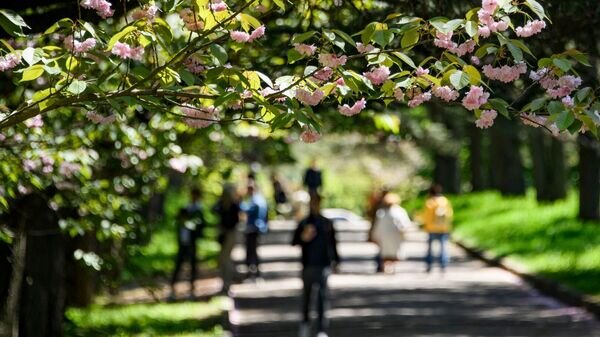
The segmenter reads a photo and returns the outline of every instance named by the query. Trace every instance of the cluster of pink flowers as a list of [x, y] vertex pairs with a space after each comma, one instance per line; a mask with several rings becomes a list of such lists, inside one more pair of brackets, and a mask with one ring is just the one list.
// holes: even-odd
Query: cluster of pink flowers
[[529, 114], [522, 113], [520, 116], [522, 123], [528, 126], [532, 127], [537, 128], [546, 124], [548, 119], [542, 116], [538, 116], [533, 113], [529, 113]]
[[342, 115], [350, 117], [358, 114], [363, 110], [364, 110], [366, 106], [366, 102], [365, 98], [361, 98], [361, 100], [357, 101], [354, 105], [350, 106], [347, 104], [342, 105], [344, 106], [338, 106], [338, 110]]
[[206, 67], [204, 66], [199, 58], [193, 55], [193, 56], [188, 57], [183, 63], [187, 70], [196, 75], [197, 75], [205, 71]]
[[429, 75], [430, 72], [429, 69], [425, 69], [420, 66], [415, 70], [415, 75], [418, 77], [423, 77], [421, 76]]
[[89, 111], [86, 113], [86, 117], [91, 121], [96, 124], [100, 124], [105, 125], [113, 123], [116, 120], [116, 116], [114, 114], [109, 116], [104, 116], [94, 111]]
[[93, 38], [88, 38], [82, 42], [74, 39], [73, 35], [68, 35], [64, 40], [64, 45], [67, 50], [72, 50], [76, 55], [81, 54], [87, 52], [96, 46], [97, 41]]
[[317, 132], [311, 129], [306, 128], [302, 133], [301, 132], [300, 138], [303, 142], [309, 144], [317, 142], [321, 137], [321, 135]]
[[258, 39], [264, 36], [266, 29], [264, 25], [257, 28], [253, 31], [250, 33], [245, 32], [241, 31], [231, 31], [230, 34], [231, 39], [237, 42], [242, 43], [246, 43], [246, 42], [250, 43], [257, 39]]
[[187, 29], [191, 31], [198, 31], [203, 29], [204, 27], [204, 22], [198, 19], [196, 15], [192, 9], [188, 8], [185, 8], [179, 12], [179, 15], [184, 22]]
[[516, 81], [523, 74], [527, 73], [527, 66], [524, 62], [520, 62], [513, 66], [505, 65], [501, 67], [493, 67], [490, 65], [485, 65], [482, 69], [485, 76], [492, 80], [497, 80], [504, 83], [510, 83]]
[[138, 20], [146, 18], [148, 21], [152, 22], [155, 18], [159, 10], [159, 8], [155, 5], [151, 5], [143, 8], [138, 8], [132, 12], [132, 17], [134, 20]]
[[81, 165], [76, 163], [74, 163], [67, 161], [62, 161], [59, 167], [59, 174], [67, 178], [70, 178], [77, 172], [81, 169]]
[[476, 125], [478, 128], [485, 129], [489, 128], [493, 125], [495, 120], [498, 115], [498, 113], [494, 110], [483, 110], [481, 114], [480, 118], [476, 120]]
[[369, 44], [365, 45], [359, 42], [356, 44], [357, 51], [362, 54], [366, 54], [371, 52], [376, 49], [375, 48], [373, 45]]
[[434, 40], [434, 45], [440, 48], [446, 49], [460, 57], [473, 52], [477, 43], [473, 40], [469, 40], [459, 45], [455, 42], [452, 41], [453, 32], [445, 33], [438, 31]]
[[54, 170], [54, 166], [55, 160], [46, 153], [42, 152], [40, 155], [40, 158], [42, 162], [42, 172], [48, 174], [52, 173]]
[[481, 61], [477, 56], [472, 56], [471, 59], [471, 63], [477, 66], [480, 65]]
[[300, 54], [304, 56], [310, 57], [311, 56], [316, 52], [317, 48], [315, 45], [301, 44], [302, 43], [298, 44], [299, 43], [295, 44], [294, 45], [294, 49]]
[[142, 60], [144, 52], [144, 48], [140, 46], [136, 47], [131, 47], [128, 43], [116, 42], [112, 49], [112, 54], [119, 56], [122, 59], [130, 59], [140, 61]]
[[103, 18], [105, 19], [109, 17], [113, 16], [114, 12], [111, 8], [111, 3], [105, 0], [84, 0], [80, 3], [83, 8], [89, 9], [96, 10], [97, 14]]
[[573, 98], [570, 96], [565, 96], [561, 101], [565, 106], [565, 107], [569, 108], [573, 108], [575, 106], [575, 102]]
[[551, 74], [547, 68], [543, 68], [536, 71], [531, 71], [530, 78], [535, 81], [539, 81], [542, 88], [546, 89], [547, 94], [553, 98], [562, 98], [569, 95], [582, 85], [582, 78], [571, 75], [566, 75], [557, 79]]
[[209, 126], [218, 122], [220, 118], [218, 110], [214, 106], [206, 107], [196, 107], [189, 105], [184, 106], [180, 107], [181, 111], [188, 117], [184, 119], [184, 123], [189, 126], [195, 128], [205, 128]]
[[366, 72], [363, 75], [374, 85], [380, 85], [382, 84], [389, 78], [390, 74], [390, 70], [388, 67], [384, 66], [380, 66], [380, 67], [373, 69], [372, 71]]
[[15, 53], [10, 53], [2, 57], [0, 57], [0, 71], [5, 71], [11, 69], [15, 67], [21, 62], [21, 56]]
[[429, 91], [424, 93], [419, 92], [415, 93], [409, 101], [408, 104], [409, 107], [414, 108], [421, 105], [426, 102], [430, 101], [432, 97], [431, 91], [430, 93]]
[[306, 89], [298, 88], [297, 90], [296, 88], [296, 93], [295, 97], [302, 103], [306, 105], [313, 106], [315, 106], [319, 104], [324, 97], [324, 92], [318, 89], [317, 89], [312, 93]]
[[22, 163], [22, 167], [25, 172], [31, 172], [37, 170], [38, 166], [39, 168], [39, 163], [33, 160], [29, 159], [25, 159]]
[[44, 124], [41, 114], [36, 116], [31, 118], [25, 121], [25, 126], [29, 128], [41, 128]]
[[529, 21], [525, 26], [516, 28], [516, 32], [517, 36], [522, 37], [530, 37], [534, 35], [539, 34], [542, 30], [546, 28], [546, 22], [541, 20], [536, 20], [532, 21]]
[[498, 21], [494, 21], [494, 14], [498, 8], [498, 0], [482, 0], [482, 8], [478, 11], [478, 15], [481, 25], [479, 28], [479, 35], [484, 38], [489, 37], [491, 33], [500, 32], [506, 31], [509, 27], [508, 23], [502, 20]]
[[212, 0], [211, 4], [210, 5], [210, 9], [215, 12], [219, 12], [227, 10], [228, 8], [227, 4], [224, 1], [220, 0]]
[[332, 69], [328, 67], [323, 67], [325, 68], [320, 69], [314, 73], [313, 77], [316, 81], [321, 82], [329, 80], [332, 77], [333, 73], [333, 69]]
[[479, 108], [483, 105], [487, 103], [490, 95], [489, 93], [485, 92], [483, 88], [478, 86], [472, 86], [470, 90], [463, 99], [462, 103], [465, 108], [469, 110], [475, 110]]
[[337, 68], [337, 67], [345, 65], [348, 59], [347, 56], [343, 55], [342, 56], [338, 56], [334, 54], [320, 54], [319, 56], [319, 60], [320, 64], [324, 66], [324, 67]]
[[454, 101], [458, 99], [460, 95], [458, 91], [454, 90], [448, 86], [437, 86], [433, 88], [432, 92], [434, 96], [444, 101], [449, 102]]

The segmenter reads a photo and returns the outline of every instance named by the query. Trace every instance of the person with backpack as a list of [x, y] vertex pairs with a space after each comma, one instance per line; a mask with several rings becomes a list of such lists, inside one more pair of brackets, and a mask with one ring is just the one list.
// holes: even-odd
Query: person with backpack
[[320, 208], [321, 198], [318, 194], [314, 194], [310, 201], [310, 214], [300, 222], [294, 233], [292, 245], [302, 247], [302, 275], [303, 287], [302, 308], [303, 320], [300, 327], [299, 337], [308, 337], [310, 333], [310, 305], [313, 289], [317, 287], [317, 302], [318, 320], [317, 325], [318, 337], [327, 337], [327, 324], [325, 313], [329, 301], [327, 281], [331, 272], [336, 270], [340, 260], [337, 250], [336, 232], [332, 221], [321, 214]]
[[223, 186], [223, 193], [213, 208], [213, 212], [219, 216], [219, 236], [218, 240], [221, 247], [218, 260], [223, 284], [221, 292], [227, 294], [232, 283], [235, 271], [235, 267], [231, 257], [231, 253], [234, 247], [236, 239], [236, 227], [240, 221], [240, 204], [237, 191], [235, 185], [227, 184]]
[[429, 234], [426, 261], [427, 267], [426, 271], [429, 272], [431, 271], [434, 259], [432, 249], [433, 241], [439, 241], [440, 245], [440, 251], [439, 260], [442, 271], [444, 272], [449, 263], [449, 257], [447, 247], [452, 226], [453, 209], [449, 200], [442, 195], [442, 189], [440, 185], [434, 184], [429, 191], [429, 196], [425, 203], [423, 214], [424, 229]]
[[241, 205], [241, 210], [245, 213], [246, 223], [246, 228], [245, 232], [246, 240], [246, 263], [248, 270], [248, 277], [256, 279], [260, 276], [260, 262], [258, 254], [258, 248], [259, 236], [268, 232], [268, 209], [266, 200], [253, 181], [249, 181], [247, 188], [247, 194], [246, 199]]
[[202, 235], [205, 226], [204, 209], [201, 200], [202, 195], [200, 189], [194, 188], [191, 192], [191, 199], [190, 203], [179, 211], [177, 219], [177, 229], [178, 251], [175, 264], [175, 268], [171, 280], [171, 293], [168, 299], [175, 300], [175, 285], [184, 262], [189, 261], [191, 270], [190, 279], [190, 298], [194, 298], [194, 283], [197, 277], [197, 260], [196, 245], [197, 241]]

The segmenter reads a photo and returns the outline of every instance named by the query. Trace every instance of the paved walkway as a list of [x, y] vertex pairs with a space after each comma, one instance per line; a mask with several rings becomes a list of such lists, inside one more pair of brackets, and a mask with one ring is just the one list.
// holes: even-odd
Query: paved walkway
[[[343, 261], [340, 272], [330, 278], [332, 305], [329, 315], [331, 322], [330, 337], [396, 337], [400, 336], [423, 337], [534, 336], [545, 337], [600, 337], [600, 323], [580, 309], [568, 307], [537, 293], [515, 276], [500, 269], [487, 266], [468, 257], [456, 246], [451, 246], [452, 264], [445, 276], [435, 271], [430, 274], [424, 273], [425, 234], [415, 230], [409, 233], [404, 248], [405, 260], [398, 263], [395, 275], [376, 274], [373, 259], [377, 248], [366, 241], [366, 222], [348, 222], [340, 221], [335, 223], [338, 230], [339, 248]], [[230, 315], [234, 335], [245, 337], [296, 337], [299, 320], [301, 282], [298, 278], [301, 266], [298, 260], [300, 249], [288, 246], [295, 223], [280, 221], [271, 223], [272, 232], [266, 236], [259, 253], [263, 261], [264, 282], [239, 284], [233, 287], [235, 309]], [[243, 247], [237, 247], [233, 257], [240, 262], [244, 258]]]

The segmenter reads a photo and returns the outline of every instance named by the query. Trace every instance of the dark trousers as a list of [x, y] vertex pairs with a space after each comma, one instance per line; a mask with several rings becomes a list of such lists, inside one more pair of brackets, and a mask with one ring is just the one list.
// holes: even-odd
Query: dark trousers
[[249, 269], [249, 273], [253, 273], [257, 275], [259, 274], [259, 266], [260, 262], [257, 250], [258, 248], [258, 241], [259, 233], [246, 233], [246, 264]]
[[191, 286], [193, 289], [193, 284], [196, 279], [197, 275], [197, 269], [196, 244], [186, 245], [181, 245], [180, 243], [179, 247], [174, 270], [171, 281], [171, 285], [174, 285], [177, 281], [182, 266], [185, 261], [189, 261], [191, 266], [191, 270], [190, 281]]
[[325, 315], [325, 310], [329, 305], [327, 279], [331, 272], [330, 268], [324, 267], [305, 267], [302, 273], [303, 287], [302, 309], [303, 317], [303, 322], [308, 323], [310, 320], [310, 310], [311, 298], [313, 293], [313, 289], [317, 287], [317, 311], [318, 315], [317, 328], [319, 332], [324, 332], [326, 329], [328, 324]]

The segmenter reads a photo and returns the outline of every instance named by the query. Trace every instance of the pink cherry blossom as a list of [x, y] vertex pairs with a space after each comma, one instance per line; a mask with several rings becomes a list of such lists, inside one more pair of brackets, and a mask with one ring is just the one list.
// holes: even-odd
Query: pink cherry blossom
[[265, 35], [266, 29], [264, 25], [261, 25], [261, 26], [255, 29], [250, 35], [250, 37], [249, 42], [253, 42], [253, 41], [262, 37]]
[[70, 178], [77, 172], [81, 169], [81, 165], [76, 163], [74, 163], [67, 161], [62, 161], [59, 167], [59, 174], [67, 178]]
[[485, 92], [483, 88], [478, 86], [472, 86], [469, 92], [467, 93], [462, 102], [464, 107], [469, 110], [475, 110], [479, 108], [487, 102], [489, 98], [490, 94]]
[[206, 69], [206, 68], [198, 57], [193, 55], [193, 56], [188, 57], [183, 63], [187, 70], [196, 75], [203, 73]]
[[104, 116], [94, 111], [89, 111], [86, 113], [86, 117], [91, 121], [96, 124], [100, 124], [105, 125], [115, 122], [116, 118], [115, 114], [108, 116]]
[[431, 92], [426, 92], [424, 93], [418, 93], [414, 95], [408, 103], [408, 106], [412, 108], [422, 105], [422, 104], [431, 100], [432, 96]]
[[33, 160], [29, 159], [25, 159], [22, 164], [23, 170], [27, 172], [31, 172], [37, 170], [38, 166], [39, 168], [39, 163]]
[[297, 88], [299, 89], [296, 89], [296, 95], [295, 97], [302, 103], [306, 105], [313, 106], [315, 106], [319, 104], [324, 97], [324, 92], [318, 89], [316, 90], [312, 93], [309, 91], [301, 88]]
[[497, 0], [483, 0], [482, 3], [482, 9], [487, 12], [490, 13], [494, 13], [498, 7], [498, 3]]
[[520, 62], [513, 66], [506, 65], [501, 67], [493, 67], [490, 65], [485, 65], [482, 69], [485, 76], [492, 80], [497, 80], [504, 83], [510, 83], [515, 81], [519, 79], [520, 75], [527, 73], [527, 67], [524, 62]]
[[339, 77], [341, 78], [337, 79], [335, 83], [339, 86], [344, 86], [346, 85], [345, 81], [343, 77]]
[[366, 102], [365, 98], [360, 98], [362, 99], [358, 101], [352, 106], [347, 105], [349, 104], [345, 104], [342, 106], [338, 106], [338, 110], [341, 114], [349, 117], [352, 116], [359, 114], [366, 106]]
[[534, 35], [539, 34], [542, 30], [546, 28], [546, 22], [541, 20], [536, 20], [532, 21], [529, 21], [525, 26], [516, 28], [516, 32], [517, 36], [522, 37], [530, 37]]
[[4, 72], [5, 71], [11, 69], [15, 67], [21, 62], [21, 58], [19, 54], [13, 53], [9, 53], [2, 57], [0, 57], [0, 71]]
[[191, 127], [196, 128], [205, 128], [216, 123], [220, 120], [219, 112], [214, 106], [204, 107], [195, 107], [187, 104], [179, 108], [188, 117], [184, 119], [184, 123]]
[[380, 85], [384, 83], [389, 77], [390, 76], [390, 72], [389, 68], [385, 66], [381, 66], [381, 67], [376, 68], [369, 72], [364, 73], [363, 75], [374, 85]]
[[316, 52], [317, 47], [315, 45], [301, 44], [297, 44], [294, 44], [294, 49], [300, 54], [304, 56], [310, 57], [311, 56]]
[[357, 51], [361, 54], [366, 54], [371, 52], [376, 49], [375, 48], [373, 45], [369, 44], [365, 45], [359, 42], [356, 44]]
[[112, 54], [119, 56], [122, 59], [129, 59], [141, 61], [143, 57], [144, 52], [144, 48], [140, 46], [138, 47], [131, 47], [128, 43], [116, 42], [112, 50]]
[[88, 38], [82, 42], [79, 41], [73, 38], [73, 35], [68, 35], [64, 40], [64, 45], [67, 50], [71, 50], [77, 55], [87, 52], [96, 46], [97, 41], [93, 38]]
[[575, 106], [575, 102], [573, 98], [570, 96], [565, 96], [561, 101], [565, 106], [569, 108], [573, 108]]
[[319, 60], [320, 64], [326, 67], [335, 68], [345, 65], [347, 61], [347, 56], [343, 55], [338, 57], [337, 55], [333, 54], [320, 54], [319, 56]]
[[188, 8], [183, 8], [179, 13], [179, 15], [184, 22], [187, 29], [191, 31], [198, 31], [203, 29], [204, 25], [203, 21], [198, 20], [198, 19], [195, 13], [192, 9]]
[[495, 120], [498, 115], [496, 111], [494, 110], [483, 110], [481, 114], [480, 118], [476, 120], [476, 125], [478, 128], [485, 129], [489, 128], [493, 125]]
[[306, 128], [302, 133], [301, 132], [300, 138], [303, 142], [309, 144], [314, 143], [320, 140], [321, 136], [319, 133], [311, 129]]
[[151, 5], [151, 6], [140, 8], [138, 8], [131, 14], [133, 19], [136, 20], [146, 19], [151, 22], [154, 21], [159, 9], [156, 5]]
[[423, 77], [421, 76], [429, 75], [430, 72], [429, 69], [425, 69], [420, 66], [415, 70], [415, 75], [418, 77]]
[[181, 173], [185, 173], [187, 170], [187, 161], [183, 158], [170, 158], [168, 162], [170, 167], [174, 170]]
[[320, 69], [314, 73], [313, 78], [314, 76], [314, 79], [320, 82], [326, 81], [330, 79], [332, 77], [333, 73], [333, 69], [332, 69], [328, 67], [323, 67], [325, 68]]
[[[547, 91], [547, 94], [553, 98], [561, 98], [570, 95], [574, 91], [581, 86], [582, 82], [581, 78], [571, 75], [566, 75], [561, 77], [557, 79], [548, 74], [543, 77], [540, 81], [540, 85]], [[537, 78], [539, 74], [532, 74], [533, 77]]]
[[210, 5], [211, 10], [215, 12], [219, 12], [227, 10], [228, 8], [227, 4], [221, 0], [213, 0], [211, 4]]
[[82, 0], [80, 4], [84, 8], [89, 9], [96, 10], [97, 14], [103, 18], [105, 19], [109, 17], [113, 16], [114, 12], [111, 8], [111, 3], [105, 0]]
[[44, 122], [41, 115], [37, 115], [37, 116], [31, 118], [25, 121], [25, 126], [29, 128], [41, 128], [44, 124]]
[[443, 86], [439, 87], [434, 87], [432, 91], [433, 95], [438, 98], [444, 101], [449, 102], [457, 100], [460, 95], [459, 92], [454, 90], [448, 86]]
[[471, 63], [477, 66], [479, 66], [481, 62], [481, 60], [476, 56], [472, 56], [471, 59]]
[[457, 43], [456, 43], [452, 41], [453, 33], [454, 32], [444, 33], [440, 31], [436, 31], [436, 37], [434, 40], [434, 45], [440, 48], [447, 49], [452, 49], [457, 47]]
[[469, 40], [457, 46], [450, 48], [449, 49], [450, 52], [454, 53], [460, 57], [473, 52], [476, 46], [476, 42], [473, 40]]
[[404, 101], [405, 95], [405, 94], [401, 88], [396, 88], [394, 91], [394, 97], [397, 101], [401, 102]]
[[491, 35], [491, 31], [489, 27], [487, 26], [480, 26], [478, 30], [479, 36], [483, 38], [487, 38]]
[[242, 43], [248, 42], [250, 39], [250, 34], [247, 33], [242, 31], [231, 31], [230, 34], [231, 39], [237, 42]]

